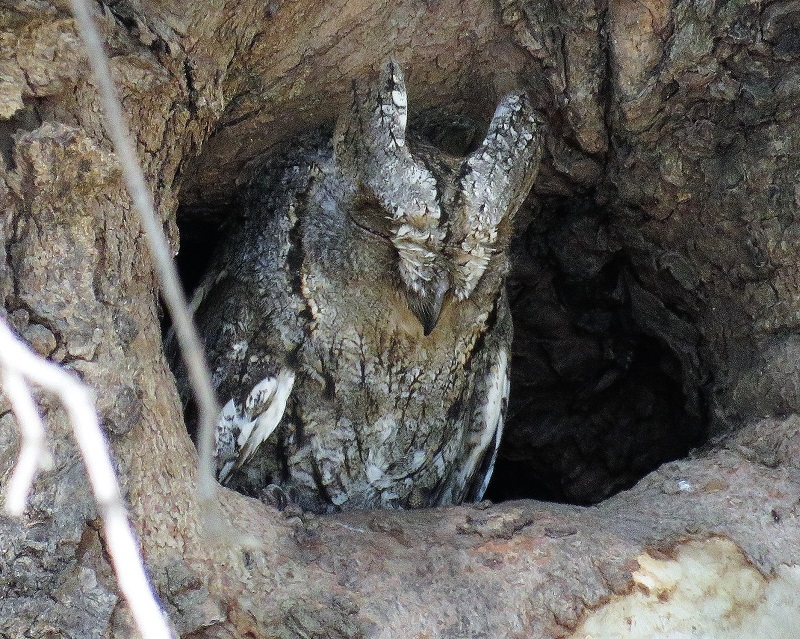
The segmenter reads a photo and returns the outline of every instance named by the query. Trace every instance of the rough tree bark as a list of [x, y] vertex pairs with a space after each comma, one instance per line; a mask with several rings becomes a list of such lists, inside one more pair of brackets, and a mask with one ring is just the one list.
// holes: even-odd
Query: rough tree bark
[[[165, 227], [177, 247], [176, 211], [187, 210], [186, 226], [222, 215], [258, 155], [335, 116], [351, 81], [392, 53], [407, 70], [412, 105], [486, 118], [502, 92], [527, 87], [549, 122], [548, 153], [531, 199], [531, 231], [523, 232], [514, 285], [523, 291], [514, 315], [522, 336], [517, 360], [533, 359], [546, 324], [564, 319], [545, 310], [566, 307], [556, 285], [540, 287], [544, 261], [536, 259], [537, 220], [546, 219], [559, 278], [588, 282], [614, 258], [617, 292], [638, 330], [668, 352], [683, 411], [706, 426], [709, 442], [686, 459], [664, 465], [629, 490], [590, 508], [522, 501], [411, 512], [374, 512], [315, 518], [290, 510], [282, 515], [251, 499], [219, 489], [224, 536], [204, 537], [193, 491], [195, 451], [182, 422], [172, 377], [162, 355], [157, 293], [146, 248], [105, 135], [73, 21], [61, 1], [23, 0], [0, 4], [0, 186], [2, 249], [0, 288], [7, 313], [21, 335], [40, 352], [74, 370], [94, 387], [153, 583], [183, 637], [584, 637], [609, 600], [633, 598], [643, 565], [676, 556], [697, 540], [711, 563], [740, 562], [764, 584], [797, 579], [799, 557], [800, 364], [800, 246], [796, 216], [799, 205], [800, 12], [795, 2], [575, 1], [310, 2], [123, 0], [95, 5], [117, 81]], [[0, 634], [7, 636], [128, 636], [130, 622], [107, 563], [94, 506], [61, 412], [49, 411], [56, 467], [41, 477], [24, 520], [0, 519]], [[7, 478], [17, 453], [14, 421], [4, 406], [0, 434], [0, 477]], [[561, 453], [554, 463], [581, 467], [566, 495], [591, 502], [584, 488], [598, 477], [597, 467]], [[523, 466], [538, 435], [523, 414], [508, 439]], [[740, 600], [740, 609], [755, 610], [764, 589]], [[602, 453], [612, 456], [626, 435], [617, 431]], [[518, 389], [536, 373], [533, 365], [516, 372]], [[574, 444], [587, 436], [582, 427], [570, 433]], [[731, 541], [712, 553], [712, 537]]]

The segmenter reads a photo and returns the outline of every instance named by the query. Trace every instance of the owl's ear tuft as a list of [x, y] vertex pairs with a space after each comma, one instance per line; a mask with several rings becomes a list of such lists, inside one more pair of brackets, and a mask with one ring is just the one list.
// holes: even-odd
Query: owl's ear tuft
[[[543, 146], [545, 127], [544, 120], [533, 108], [527, 95], [523, 92], [515, 92], [506, 96], [497, 107], [481, 146], [467, 157], [462, 168], [463, 173], [482, 177], [489, 183], [497, 182], [504, 203], [499, 208], [507, 215], [515, 213], [529, 192], [538, 172]], [[486, 186], [476, 183], [477, 191], [482, 191], [485, 197], [489, 190]]]
[[334, 154], [340, 164], [355, 164], [360, 155], [364, 159], [379, 159], [384, 155], [396, 153], [406, 154], [405, 142], [408, 108], [407, 93], [402, 69], [394, 59], [389, 59], [382, 66], [377, 81], [367, 88], [362, 88], [354, 82], [352, 86], [352, 99], [350, 105], [343, 112], [337, 122], [333, 138]]
[[542, 151], [545, 127], [544, 122], [533, 108], [526, 94], [519, 92], [507, 95], [498, 106], [482, 144], [463, 161], [459, 178], [459, 202], [451, 228], [451, 259], [459, 266], [456, 275], [456, 295], [460, 300], [468, 297], [487, 268], [490, 256], [509, 239], [502, 234], [501, 223], [513, 216], [528, 194], [538, 172]]
[[407, 123], [408, 105], [407, 91], [402, 70], [399, 64], [394, 59], [390, 59], [382, 65], [379, 83], [375, 95], [376, 107], [374, 111], [376, 117], [375, 126], [390, 135], [395, 145], [401, 147], [405, 145], [405, 135]]

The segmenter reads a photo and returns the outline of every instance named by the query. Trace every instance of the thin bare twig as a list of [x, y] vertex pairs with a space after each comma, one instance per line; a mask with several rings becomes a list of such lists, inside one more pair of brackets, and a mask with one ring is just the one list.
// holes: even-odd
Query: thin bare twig
[[198, 441], [199, 457], [198, 480], [198, 496], [202, 504], [210, 505], [216, 486], [213, 462], [214, 428], [219, 415], [219, 408], [212, 385], [202, 346], [193, 322], [165, 236], [155, 212], [152, 197], [146, 183], [112, 79], [108, 60], [96, 28], [92, 20], [86, 0], [70, 0], [72, 11], [75, 16], [101, 98], [105, 115], [106, 128], [121, 166], [127, 187], [143, 225], [151, 254], [160, 282], [162, 295], [170, 313], [193, 391], [197, 400], [200, 427]]
[[2, 370], [2, 386], [11, 404], [19, 425], [21, 438], [21, 447], [14, 471], [7, 485], [5, 510], [9, 515], [17, 517], [23, 514], [31, 487], [38, 471], [47, 469], [52, 461], [45, 444], [45, 430], [28, 385], [21, 374], [9, 368]]
[[22, 447], [20, 457], [7, 493], [6, 510], [11, 515], [21, 514], [37, 470], [41, 469], [49, 458], [45, 448], [44, 431], [39, 413], [33, 401], [29, 385], [33, 383], [57, 396], [67, 412], [103, 522], [107, 544], [120, 589], [128, 604], [142, 636], [148, 639], [168, 639], [172, 637], [166, 618], [155, 598], [146, 575], [139, 550], [129, 523], [107, 444], [100, 427], [91, 394], [84, 384], [56, 365], [41, 358], [15, 336], [4, 320], [0, 320], [0, 361], [5, 393], [10, 401], [22, 434]]

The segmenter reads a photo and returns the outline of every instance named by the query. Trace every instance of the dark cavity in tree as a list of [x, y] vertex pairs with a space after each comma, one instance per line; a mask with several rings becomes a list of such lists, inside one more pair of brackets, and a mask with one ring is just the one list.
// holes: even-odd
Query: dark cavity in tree
[[636, 277], [621, 241], [615, 238], [609, 212], [585, 198], [558, 198], [545, 201], [530, 223], [521, 226], [513, 252], [513, 271], [508, 283], [514, 323], [511, 394], [504, 438], [487, 497], [497, 501], [518, 498], [531, 498], [580, 504], [596, 503], [630, 486], [662, 463], [682, 457], [704, 440], [706, 431], [698, 390], [690, 388], [680, 358], [658, 337], [638, 324], [631, 304], [631, 287], [636, 287]]

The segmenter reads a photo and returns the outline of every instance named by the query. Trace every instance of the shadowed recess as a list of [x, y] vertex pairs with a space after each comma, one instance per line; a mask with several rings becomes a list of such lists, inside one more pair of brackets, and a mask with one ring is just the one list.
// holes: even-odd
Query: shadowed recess
[[516, 240], [509, 289], [515, 330], [512, 365], [512, 381], [505, 435], [488, 496], [495, 501], [526, 497], [580, 504], [593, 504], [631, 486], [662, 463], [685, 456], [690, 449], [703, 441], [705, 430], [698, 392], [686, 383], [682, 362], [656, 331], [643, 329], [632, 306], [631, 289], [637, 287], [636, 277], [622, 242], [616, 238], [611, 213], [581, 198], [558, 198], [547, 201]]

